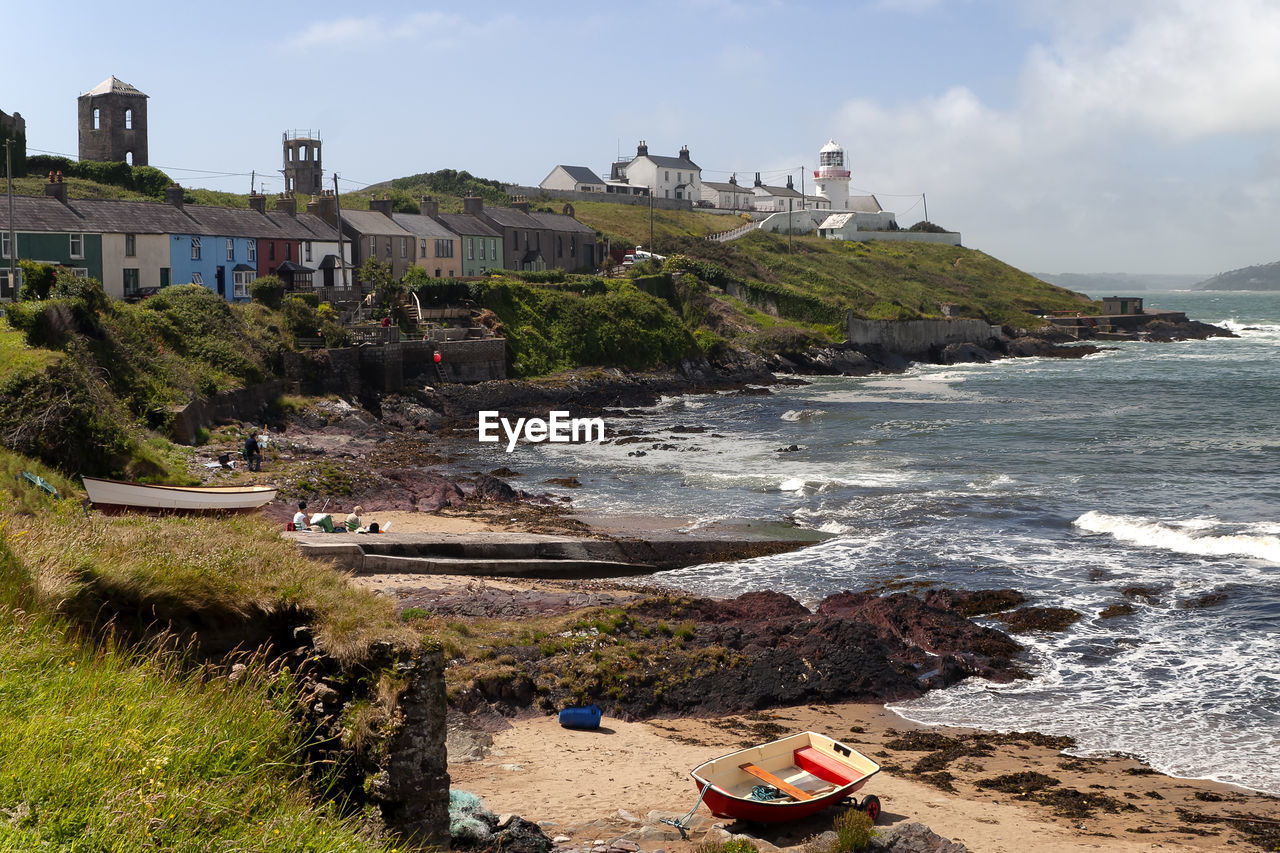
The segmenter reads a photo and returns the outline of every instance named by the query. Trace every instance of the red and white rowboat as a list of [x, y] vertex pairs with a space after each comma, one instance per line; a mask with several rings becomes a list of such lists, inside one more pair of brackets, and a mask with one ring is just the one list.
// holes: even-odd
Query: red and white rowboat
[[[849, 797], [881, 769], [876, 762], [847, 746], [819, 733], [804, 732], [726, 755], [701, 764], [690, 772], [706, 804], [715, 816], [764, 823], [787, 821], [807, 817]], [[859, 807], [868, 812], [873, 820], [880, 814], [879, 798], [868, 796]]]
[[154, 510], [164, 512], [225, 512], [246, 511], [259, 508], [274, 499], [278, 490], [276, 486], [260, 485], [201, 487], [151, 485], [81, 476], [90, 502], [103, 511], [138, 510]]

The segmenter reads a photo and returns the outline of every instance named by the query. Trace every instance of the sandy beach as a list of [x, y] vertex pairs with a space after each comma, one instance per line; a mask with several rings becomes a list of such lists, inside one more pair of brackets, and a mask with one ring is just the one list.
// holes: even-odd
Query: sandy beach
[[[1274, 833], [1280, 826], [1280, 800], [1209, 781], [1172, 779], [1125, 757], [1073, 758], [1037, 737], [997, 736], [972, 730], [920, 727], [877, 705], [843, 704], [787, 708], [721, 718], [626, 721], [607, 717], [597, 732], [561, 728], [554, 716], [533, 716], [509, 721], [509, 727], [489, 735], [451, 724], [449, 770], [454, 787], [480, 796], [491, 810], [540, 822], [549, 835], [570, 838], [575, 846], [627, 836], [645, 849], [690, 850], [716, 826], [748, 834], [766, 845], [790, 848], [831, 827], [832, 812], [774, 829], [727, 824], [700, 807], [687, 842], [657, 818], [678, 818], [690, 810], [698, 798], [687, 771], [704, 760], [774, 737], [761, 732], [815, 730], [842, 740], [877, 760], [883, 768], [861, 793], [877, 795], [883, 803], [882, 827], [917, 821], [975, 851], [1120, 851], [1252, 849], [1273, 849], [1239, 831], [1241, 826]], [[571, 582], [405, 574], [357, 576], [353, 582], [400, 600], [423, 590], [454, 590], [480, 584], [499, 591], [581, 589]], [[367, 512], [366, 516], [405, 532], [461, 532], [529, 529], [517, 511], [487, 509], [482, 513]], [[981, 781], [1030, 771], [1055, 779], [1059, 798], [1043, 802], [1037, 795], [979, 787]], [[960, 742], [959, 756], [942, 764], [939, 772], [922, 773], [916, 763], [932, 753], [906, 736], [912, 733], [934, 733]], [[619, 521], [619, 527], [651, 527], [657, 520]], [[617, 586], [619, 597], [642, 594], [631, 587]], [[1232, 825], [1219, 819], [1248, 818]]]

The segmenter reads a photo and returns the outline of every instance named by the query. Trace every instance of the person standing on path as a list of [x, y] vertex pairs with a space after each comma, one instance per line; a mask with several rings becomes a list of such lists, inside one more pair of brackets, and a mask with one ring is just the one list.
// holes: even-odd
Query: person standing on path
[[252, 432], [245, 437], [244, 448], [244, 454], [250, 471], [260, 471], [261, 467], [262, 455], [255, 435]]

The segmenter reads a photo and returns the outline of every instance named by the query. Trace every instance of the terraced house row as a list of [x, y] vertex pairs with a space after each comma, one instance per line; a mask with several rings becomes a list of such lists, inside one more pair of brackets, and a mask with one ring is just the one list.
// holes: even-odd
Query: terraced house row
[[169, 284], [198, 283], [230, 301], [248, 300], [250, 282], [264, 275], [277, 275], [291, 290], [361, 288], [354, 271], [369, 257], [389, 264], [398, 279], [413, 265], [440, 278], [478, 276], [494, 269], [533, 270], [560, 268], [570, 271], [595, 270], [601, 260], [594, 231], [569, 215], [529, 211], [526, 203], [510, 208], [486, 208], [481, 199], [466, 199], [463, 214], [440, 214], [434, 200], [423, 198], [421, 214], [394, 213], [389, 199], [371, 201], [371, 210], [340, 211], [333, 193], [321, 193], [299, 213], [295, 196], [281, 194], [268, 211], [266, 196], [250, 195], [248, 209], [185, 204], [181, 186], [168, 187], [165, 202], [68, 199], [61, 178], [51, 175], [44, 197], [14, 197], [13, 226], [15, 245], [11, 245], [8, 207], [0, 204], [0, 299], [13, 299], [18, 291], [9, 278], [10, 257], [52, 264], [101, 280], [110, 297], [134, 300]]

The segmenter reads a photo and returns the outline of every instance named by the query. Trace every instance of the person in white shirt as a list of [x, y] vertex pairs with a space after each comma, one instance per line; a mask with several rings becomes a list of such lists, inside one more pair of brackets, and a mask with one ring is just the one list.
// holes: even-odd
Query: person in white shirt
[[295, 530], [302, 531], [309, 531], [308, 517], [305, 511], [307, 507], [307, 503], [301, 500], [298, 504], [298, 509], [293, 518], [293, 526]]

